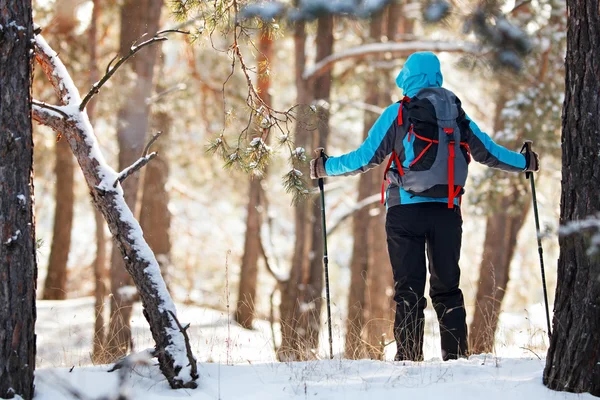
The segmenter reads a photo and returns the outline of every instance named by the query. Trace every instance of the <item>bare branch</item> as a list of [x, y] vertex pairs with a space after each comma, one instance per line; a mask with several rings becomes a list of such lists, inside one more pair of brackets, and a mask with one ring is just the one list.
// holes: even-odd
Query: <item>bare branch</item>
[[159, 154], [155, 152], [142, 157], [136, 161], [136, 162], [119, 173], [118, 177], [113, 184], [113, 188], [116, 188], [118, 183], [121, 183], [130, 176], [142, 168], [146, 165], [154, 158]]
[[148, 154], [150, 148], [162, 134], [162, 131], [159, 131], [153, 136], [145, 147], [143, 153], [142, 152], [142, 157], [146, 157]]
[[82, 101], [79, 107], [79, 111], [83, 111], [88, 103], [94, 95], [98, 93], [100, 89], [114, 74], [124, 63], [142, 49], [147, 46], [160, 42], [168, 40], [167, 38], [160, 35], [167, 33], [177, 33], [188, 34], [190, 33], [176, 29], [167, 29], [156, 33], [153, 37], [137, 45], [137, 39], [131, 47], [129, 52], [126, 56], [119, 58], [114, 67], [110, 68], [112, 64], [118, 57], [118, 54], [112, 59], [107, 68], [105, 75], [96, 83], [92, 87]]
[[33, 105], [50, 110], [61, 115], [64, 119], [69, 119], [69, 115], [60, 109], [56, 107], [50, 105], [44, 102], [43, 102], [33, 99], [32, 102]]
[[42, 106], [36, 102], [32, 100], [32, 118], [39, 123], [50, 127], [54, 129], [60, 130], [61, 124], [65, 122], [67, 118], [63, 118], [62, 114], [58, 115], [58, 111], [51, 108]]
[[186, 84], [182, 83], [177, 84], [171, 87], [146, 99], [146, 104], [149, 105], [156, 103], [164, 97], [170, 94], [181, 90], [185, 90], [187, 88]]
[[157, 33], [156, 35], [160, 35], [168, 33], [179, 33], [187, 35], [191, 34], [190, 33], [189, 31], [185, 31], [175, 28], [171, 29], [165, 29], [158, 32]]
[[326, 235], [330, 235], [334, 233], [344, 221], [351, 217], [353, 214], [363, 209], [364, 208], [376, 203], [380, 200], [381, 196], [380, 194], [376, 194], [365, 198], [357, 203], [350, 209], [336, 220], [329, 228]]
[[263, 258], [266, 267], [271, 276], [275, 279], [278, 284], [282, 284], [286, 283], [287, 280], [283, 278], [274, 270], [272, 268], [269, 262], [269, 258], [266, 253], [262, 242], [262, 239], [259, 238], [259, 249]]
[[318, 77], [332, 68], [337, 62], [350, 59], [359, 59], [370, 55], [387, 53], [391, 53], [395, 55], [407, 55], [416, 51], [431, 51], [444, 52], [467, 53], [479, 53], [480, 49], [475, 43], [465, 42], [416, 41], [410, 42], [398, 42], [376, 43], [367, 44], [354, 47], [345, 50], [331, 55], [324, 58], [311, 67], [306, 68], [303, 74], [303, 79], [313, 79]]

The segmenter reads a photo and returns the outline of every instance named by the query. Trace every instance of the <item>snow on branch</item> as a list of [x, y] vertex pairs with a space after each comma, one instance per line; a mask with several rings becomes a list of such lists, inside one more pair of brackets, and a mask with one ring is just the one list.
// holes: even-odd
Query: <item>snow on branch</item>
[[575, 234], [580, 234], [584, 232], [593, 232], [587, 252], [589, 257], [600, 252], [600, 213], [590, 216], [585, 219], [576, 221], [570, 221], [559, 229], [559, 234], [563, 236], [567, 236]]
[[333, 54], [324, 58], [312, 66], [306, 68], [303, 74], [303, 79], [310, 79], [318, 77], [332, 68], [337, 62], [349, 59], [363, 58], [370, 55], [385, 53], [392, 53], [396, 55], [406, 55], [418, 51], [452, 52], [459, 53], [480, 53], [480, 48], [477, 44], [469, 42], [418, 41], [411, 41], [409, 42], [398, 42], [374, 43], [357, 46]]
[[[172, 388], [195, 388], [197, 377], [196, 361], [187, 345], [189, 341], [176, 318], [176, 308], [160, 272], [159, 265], [152, 251], [145, 240], [140, 226], [124, 199], [122, 187], [118, 185], [114, 188], [113, 183], [121, 177], [106, 162], [98, 144], [97, 139], [78, 91], [64, 65], [56, 53], [49, 46], [41, 35], [36, 35], [34, 42], [37, 59], [61, 100], [62, 105], [49, 108], [36, 101], [32, 106], [33, 118], [65, 136], [81, 168], [96, 208], [101, 212], [106, 221], [125, 262], [125, 268], [132, 277], [141, 298], [145, 316], [148, 321], [155, 343], [160, 368]], [[151, 158], [147, 154], [150, 145], [157, 136], [146, 147], [144, 156]], [[64, 119], [58, 110], [67, 115]]]

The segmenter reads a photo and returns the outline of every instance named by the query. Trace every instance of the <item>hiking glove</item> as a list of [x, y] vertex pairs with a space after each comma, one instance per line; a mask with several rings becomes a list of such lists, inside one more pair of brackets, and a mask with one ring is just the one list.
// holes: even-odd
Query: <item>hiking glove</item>
[[531, 150], [527, 150], [522, 153], [525, 157], [526, 161], [526, 166], [524, 170], [526, 172], [538, 172], [539, 170], [540, 163], [538, 154]]
[[327, 174], [325, 170], [325, 160], [322, 156], [314, 159], [313, 158], [310, 162], [310, 175], [311, 179], [316, 179], [323, 178], [327, 176]]

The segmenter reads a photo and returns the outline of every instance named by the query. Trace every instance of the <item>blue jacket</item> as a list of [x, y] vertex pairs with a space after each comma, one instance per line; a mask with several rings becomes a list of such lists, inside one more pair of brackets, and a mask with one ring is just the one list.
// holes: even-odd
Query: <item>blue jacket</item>
[[[397, 122], [400, 103], [395, 103], [388, 106], [369, 131], [368, 137], [358, 149], [341, 156], [327, 158], [325, 165], [325, 170], [328, 176], [345, 175], [352, 175], [369, 170], [383, 162], [388, 155], [395, 149], [404, 168], [408, 168], [415, 157], [412, 146], [406, 131]], [[440, 68], [440, 63], [436, 55], [430, 52], [416, 52], [409, 57], [396, 79], [397, 86], [403, 90], [404, 96], [413, 97], [421, 89], [431, 87], [442, 87], [443, 78]], [[473, 159], [490, 167], [516, 172], [525, 170], [526, 165], [525, 157], [521, 154], [511, 151], [497, 144], [468, 117], [470, 132], [467, 140]], [[393, 204], [388, 202], [388, 206], [428, 202], [448, 202], [448, 198], [436, 198], [416, 196], [395, 185], [390, 185], [387, 192], [387, 199], [394, 199]], [[403, 141], [396, 140], [398, 135], [402, 135]]]

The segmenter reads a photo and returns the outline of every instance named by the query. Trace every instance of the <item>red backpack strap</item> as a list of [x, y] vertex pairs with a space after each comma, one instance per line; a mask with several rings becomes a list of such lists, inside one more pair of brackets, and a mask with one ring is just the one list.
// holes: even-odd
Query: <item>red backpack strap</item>
[[404, 172], [398, 156], [395, 150], [393, 150], [391, 154], [385, 170], [384, 171], [382, 186], [381, 195], [381, 204], [385, 204], [385, 184], [387, 177], [387, 173], [391, 167], [393, 161], [394, 162], [395, 160], [400, 176], [404, 176]]
[[403, 122], [403, 104], [406, 103], [410, 103], [411, 100], [410, 97], [406, 96], [404, 96], [402, 100], [400, 102], [400, 106], [398, 112], [398, 125], [401, 126], [402, 126]]

